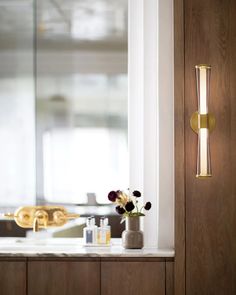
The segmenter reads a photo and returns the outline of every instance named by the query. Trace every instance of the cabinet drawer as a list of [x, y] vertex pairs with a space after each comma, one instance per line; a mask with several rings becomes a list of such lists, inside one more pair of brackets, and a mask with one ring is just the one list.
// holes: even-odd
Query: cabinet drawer
[[138, 295], [165, 295], [165, 262], [143, 262], [129, 261], [125, 262], [113, 261], [105, 261], [101, 263], [101, 294], [104, 295], [129, 295], [133, 294]]
[[49, 261], [30, 261], [28, 265], [28, 295], [40, 295], [44, 294], [57, 295], [100, 295], [100, 262], [94, 261]]

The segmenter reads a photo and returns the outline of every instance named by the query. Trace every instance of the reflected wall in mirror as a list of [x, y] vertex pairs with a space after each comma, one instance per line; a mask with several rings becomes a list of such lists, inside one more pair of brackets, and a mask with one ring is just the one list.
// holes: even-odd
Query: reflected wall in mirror
[[97, 0], [92, 2], [85, 0], [72, 0], [68, 1], [58, 0], [39, 0], [37, 4], [37, 85], [36, 91], [37, 107], [37, 193], [39, 198], [48, 202], [65, 203], [81, 203], [86, 202], [88, 193], [96, 195], [98, 203], [107, 203], [107, 194], [111, 189], [121, 187], [128, 188], [128, 155], [127, 132], [127, 0]]
[[0, 177], [1, 181], [0, 194], [0, 206], [9, 206], [16, 207], [20, 205], [38, 203], [52, 203], [78, 204], [87, 202], [87, 195], [95, 194], [99, 203], [107, 203], [107, 192], [114, 188], [128, 188], [127, 97], [127, 28], [128, 0], [97, 0], [92, 2], [85, 0], [10, 0], [12, 1], [0, 0], [0, 125]]
[[33, 1], [29, 0], [8, 1], [0, 0], [0, 183], [0, 206], [16, 206], [24, 204], [35, 202], [35, 113], [34, 76], [34, 20]]

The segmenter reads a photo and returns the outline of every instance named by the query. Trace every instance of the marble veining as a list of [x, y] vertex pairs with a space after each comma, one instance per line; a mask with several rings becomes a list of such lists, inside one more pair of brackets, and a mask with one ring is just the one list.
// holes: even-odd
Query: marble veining
[[145, 248], [138, 250], [132, 250], [124, 249], [121, 245], [121, 239], [112, 239], [111, 246], [107, 247], [88, 247], [83, 245], [83, 240], [80, 238], [72, 238], [74, 239], [66, 238], [42, 239], [7, 238], [0, 238], [0, 257], [69, 257], [174, 257], [174, 250], [172, 249]]

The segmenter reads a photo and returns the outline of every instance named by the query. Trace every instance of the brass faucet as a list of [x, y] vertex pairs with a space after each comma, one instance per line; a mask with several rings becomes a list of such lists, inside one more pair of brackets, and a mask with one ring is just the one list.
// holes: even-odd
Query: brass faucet
[[40, 228], [57, 227], [63, 226], [69, 219], [74, 219], [79, 217], [79, 214], [68, 213], [66, 209], [62, 206], [27, 206], [25, 207], [21, 207], [16, 210], [15, 213], [7, 213], [3, 215], [6, 217], [12, 219], [14, 219], [17, 224], [18, 225], [23, 228], [33, 228], [34, 232], [38, 232]]

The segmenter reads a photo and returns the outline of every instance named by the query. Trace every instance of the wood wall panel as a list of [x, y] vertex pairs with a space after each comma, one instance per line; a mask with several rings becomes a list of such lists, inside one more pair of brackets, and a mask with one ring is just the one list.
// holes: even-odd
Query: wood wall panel
[[[186, 166], [185, 170], [186, 222], [186, 295], [230, 295], [236, 294], [236, 214], [236, 169], [236, 74], [236, 1], [224, 0], [185, 0], [184, 12], [185, 34], [185, 154]], [[213, 178], [205, 180], [196, 179], [197, 137], [190, 128], [189, 119], [192, 113], [197, 110], [196, 84], [194, 66], [200, 63], [206, 63], [212, 65], [211, 86], [211, 95], [208, 109], [215, 114], [217, 122], [215, 131], [211, 135], [210, 139], [211, 147]]]
[[230, 79], [231, 82], [229, 86], [230, 88], [230, 117], [231, 123], [230, 136], [230, 140], [231, 168], [230, 166], [232, 179], [231, 184], [231, 194], [230, 198], [232, 199], [232, 207], [230, 211], [229, 219], [228, 232], [231, 237], [230, 248], [230, 252], [232, 255], [232, 260], [230, 264], [231, 268], [230, 273], [231, 271], [232, 277], [232, 286], [233, 294], [236, 294], [236, 229], [236, 169], [236, 4], [234, 0], [230, 2], [234, 4], [230, 8], [230, 16], [231, 24], [229, 33], [229, 37], [232, 42], [230, 47], [229, 70], [231, 76]]

